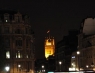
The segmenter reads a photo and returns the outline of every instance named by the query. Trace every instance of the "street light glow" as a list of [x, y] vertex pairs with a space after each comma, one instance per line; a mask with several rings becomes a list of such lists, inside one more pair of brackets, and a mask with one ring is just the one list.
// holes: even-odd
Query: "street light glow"
[[5, 69], [7, 72], [9, 71], [10, 67], [8, 66], [6, 66]]
[[18, 67], [20, 68], [21, 66], [19, 63]]
[[59, 60], [60, 70], [61, 72], [61, 66], [62, 62], [60, 61]]
[[59, 62], [60, 66], [62, 63], [60, 60]]
[[90, 66], [86, 65], [87, 68]]
[[77, 51], [77, 55], [81, 54], [80, 53], [80, 51]]
[[44, 68], [44, 65], [42, 65], [42, 68]]

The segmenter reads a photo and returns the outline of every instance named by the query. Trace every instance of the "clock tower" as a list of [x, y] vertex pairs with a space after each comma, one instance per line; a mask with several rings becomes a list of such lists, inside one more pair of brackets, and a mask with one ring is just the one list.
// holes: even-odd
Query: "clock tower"
[[51, 55], [54, 55], [55, 51], [55, 44], [54, 37], [46, 37], [45, 40], [45, 58], [47, 58]]

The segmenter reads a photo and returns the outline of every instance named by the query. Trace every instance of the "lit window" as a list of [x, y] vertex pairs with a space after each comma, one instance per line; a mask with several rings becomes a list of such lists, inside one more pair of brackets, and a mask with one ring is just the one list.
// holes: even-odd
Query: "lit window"
[[72, 56], [72, 58], [75, 58], [75, 56]]
[[8, 22], [8, 20], [5, 21]]
[[16, 58], [21, 58], [22, 56], [21, 57], [21, 52], [19, 51], [17, 51], [16, 56]]
[[25, 57], [28, 58], [28, 55]]
[[18, 50], [18, 58], [21, 58], [20, 53]]
[[9, 59], [10, 57], [10, 52], [8, 50], [6, 53], [6, 58]]
[[17, 52], [16, 54], [16, 59], [17, 57]]

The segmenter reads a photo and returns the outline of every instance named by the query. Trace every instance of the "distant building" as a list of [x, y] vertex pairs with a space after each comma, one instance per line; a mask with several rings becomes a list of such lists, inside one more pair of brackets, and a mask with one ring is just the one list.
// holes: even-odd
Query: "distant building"
[[46, 61], [49, 61], [45, 58], [41, 59], [36, 59], [35, 62], [35, 69], [36, 73], [43, 72], [47, 72], [48, 70], [47, 71], [48, 67], [48, 62]]
[[47, 71], [50, 72], [54, 72], [56, 69], [55, 56], [49, 56], [47, 62]]
[[79, 71], [79, 65], [80, 67], [79, 59], [79, 55], [81, 55], [76, 53], [79, 51], [74, 51], [71, 56], [71, 66], [69, 67], [69, 71]]
[[63, 37], [63, 39], [56, 44], [55, 52], [56, 64], [56, 71], [69, 71], [69, 67], [71, 66], [71, 58], [72, 52], [76, 51], [77, 49], [78, 43], [78, 39], [77, 34], [78, 36], [78, 31], [76, 30], [70, 30], [68, 35]]
[[[54, 72], [56, 67], [55, 61], [55, 57], [53, 56], [49, 56], [48, 59], [44, 58], [43, 59], [39, 59], [35, 60], [35, 68], [36, 72]], [[44, 69], [43, 67], [44, 65]]]
[[0, 37], [1, 35], [3, 40], [4, 39], [5, 51], [4, 56], [5, 54], [6, 59], [5, 68], [7, 65], [7, 70], [9, 67], [9, 73], [34, 73], [34, 58], [35, 60], [34, 55], [35, 55], [34, 52], [34, 47], [35, 49], [34, 42], [34, 36], [33, 36], [34, 34], [31, 28], [31, 24], [29, 22], [29, 16], [21, 14], [21, 13], [13, 11], [8, 11], [2, 10], [4, 11], [0, 11]]
[[46, 37], [45, 40], [45, 46], [44, 44], [45, 52], [45, 58], [47, 58], [51, 55], [54, 55], [55, 51], [55, 41], [53, 37]]

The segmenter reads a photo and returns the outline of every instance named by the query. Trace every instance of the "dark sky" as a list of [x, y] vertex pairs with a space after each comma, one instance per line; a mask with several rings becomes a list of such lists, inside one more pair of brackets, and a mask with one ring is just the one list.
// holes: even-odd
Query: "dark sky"
[[35, 52], [36, 50], [36, 57], [39, 58], [43, 58], [44, 56], [44, 38], [49, 35], [46, 34], [46, 33], [49, 28], [50, 30], [51, 36], [54, 36], [55, 38], [55, 42], [57, 42], [61, 40], [63, 36], [63, 35], [67, 35], [68, 31], [68, 30], [73, 29], [79, 29], [79, 24], [80, 26], [81, 22], [84, 18], [91, 17], [95, 17], [95, 5], [94, 0], [88, 0], [90, 1], [86, 0], [0, 0], [0, 9], [6, 9], [15, 10], [19, 11], [18, 10], [22, 13], [27, 14], [30, 16], [31, 20], [32, 29], [33, 29], [35, 33], [36, 48]]

